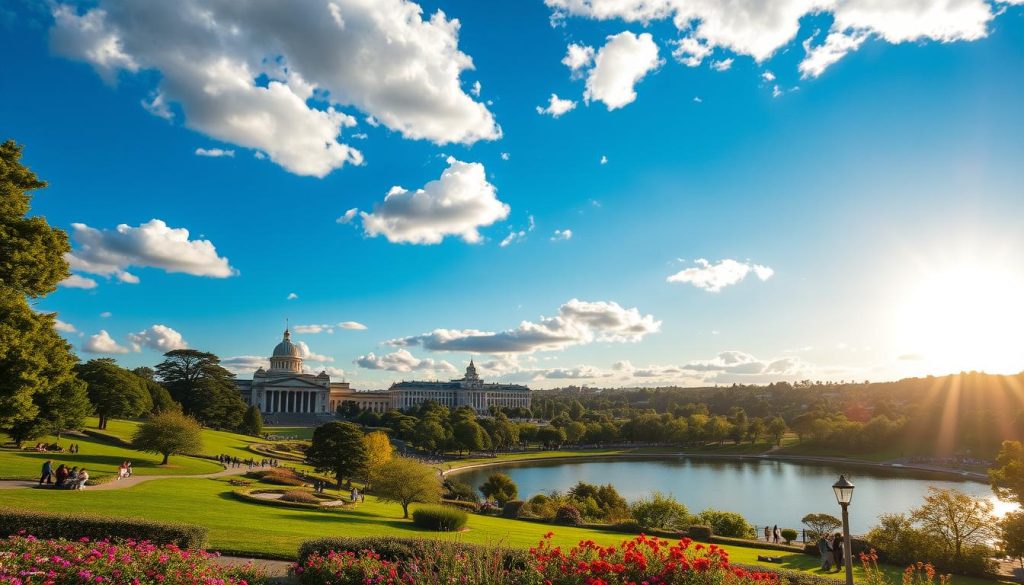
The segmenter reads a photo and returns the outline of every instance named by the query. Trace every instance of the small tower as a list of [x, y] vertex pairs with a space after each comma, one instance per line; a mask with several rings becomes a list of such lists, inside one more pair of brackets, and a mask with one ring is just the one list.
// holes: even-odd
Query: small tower
[[302, 368], [302, 362], [301, 353], [298, 347], [290, 341], [290, 331], [286, 329], [283, 335], [283, 340], [274, 349], [270, 361], [271, 365], [270, 370], [271, 373], [300, 373]]
[[466, 370], [466, 373], [464, 379], [467, 382], [476, 382], [480, 381], [473, 359], [471, 357], [471, 361], [469, 365]]

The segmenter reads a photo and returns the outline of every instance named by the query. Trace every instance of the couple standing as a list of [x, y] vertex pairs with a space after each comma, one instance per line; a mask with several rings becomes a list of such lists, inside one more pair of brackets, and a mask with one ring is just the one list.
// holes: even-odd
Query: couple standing
[[844, 565], [844, 557], [843, 538], [841, 534], [837, 532], [830, 540], [827, 535], [820, 535], [817, 546], [822, 562], [821, 570], [826, 571], [833, 569], [836, 571], [840, 571]]

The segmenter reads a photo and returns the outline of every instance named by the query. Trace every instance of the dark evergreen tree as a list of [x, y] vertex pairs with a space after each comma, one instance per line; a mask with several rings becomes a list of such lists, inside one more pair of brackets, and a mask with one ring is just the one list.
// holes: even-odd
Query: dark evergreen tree
[[242, 422], [238, 429], [240, 433], [253, 436], [258, 436], [262, 435], [263, 421], [258, 405], [250, 405], [246, 410], [243, 416]]
[[354, 423], [333, 421], [315, 429], [310, 446], [306, 452], [306, 461], [319, 472], [331, 473], [336, 479], [339, 489], [343, 479], [360, 477], [364, 471], [368, 460], [362, 430]]
[[99, 419], [99, 428], [104, 430], [110, 417], [135, 417], [151, 411], [152, 407], [152, 399], [138, 377], [131, 372], [118, 366], [112, 358], [98, 358], [75, 367], [80, 378], [86, 383], [88, 397]]
[[185, 413], [194, 417], [203, 424], [211, 427], [235, 430], [240, 425], [247, 406], [240, 396], [232, 373], [221, 366], [219, 358], [214, 354], [191, 349], [179, 349], [164, 353], [165, 360], [156, 366], [156, 373], [161, 383], [169, 392], [172, 398], [181, 404]]

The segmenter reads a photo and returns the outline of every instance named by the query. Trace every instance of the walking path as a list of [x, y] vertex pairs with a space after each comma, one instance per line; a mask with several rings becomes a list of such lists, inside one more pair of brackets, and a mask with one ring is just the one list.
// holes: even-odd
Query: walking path
[[290, 570], [292, 566], [291, 562], [279, 560], [257, 559], [229, 556], [215, 557], [214, 562], [219, 565], [227, 567], [237, 567], [251, 565], [265, 574], [269, 583], [279, 583], [284, 584], [299, 583], [295, 576], [290, 574]]
[[[147, 481], [163, 479], [189, 479], [212, 478], [244, 474], [249, 470], [248, 466], [240, 466], [236, 468], [226, 468], [218, 472], [208, 474], [186, 475], [133, 475], [127, 478], [111, 480], [97, 485], [90, 485], [83, 488], [89, 491], [122, 489], [131, 487]], [[39, 485], [37, 480], [0, 480], [0, 490], [11, 489], [35, 488]]]

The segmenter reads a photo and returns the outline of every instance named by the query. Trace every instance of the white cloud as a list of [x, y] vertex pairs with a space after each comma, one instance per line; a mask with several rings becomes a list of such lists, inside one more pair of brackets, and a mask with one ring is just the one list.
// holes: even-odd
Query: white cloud
[[549, 102], [547, 106], [537, 106], [536, 110], [538, 114], [547, 115], [557, 118], [566, 113], [574, 109], [577, 105], [575, 101], [559, 98], [556, 94], [552, 93], [549, 98]]
[[74, 333], [78, 331], [73, 324], [55, 318], [54, 327], [57, 331], [68, 333]]
[[602, 155], [599, 160], [599, 164], [601, 165], [605, 165], [609, 162], [607, 156], [603, 155]]
[[662, 324], [651, 315], [642, 315], [637, 308], [626, 309], [614, 302], [589, 302], [572, 299], [560, 307], [557, 317], [543, 317], [537, 322], [523, 321], [515, 328], [497, 332], [469, 330], [436, 329], [429, 333], [390, 340], [387, 344], [400, 347], [420, 346], [431, 351], [449, 351], [483, 353], [530, 353], [536, 351], [559, 350], [570, 346], [599, 342], [637, 342], [649, 334], [657, 332]]
[[471, 92], [473, 96], [479, 97], [482, 90], [482, 86], [480, 81], [475, 81], [471, 88]]
[[162, 93], [154, 91], [149, 100], [141, 100], [142, 107], [155, 116], [169, 120], [173, 119], [173, 114]]
[[593, 379], [598, 378], [609, 377], [613, 374], [588, 365], [580, 365], [572, 368], [556, 368], [543, 370], [538, 373], [539, 377], [550, 379]]
[[422, 188], [412, 192], [398, 186], [392, 187], [382, 203], [376, 204], [372, 213], [361, 212], [362, 224], [367, 235], [373, 237], [383, 234], [391, 243], [438, 244], [447, 236], [456, 236], [468, 243], [477, 243], [482, 240], [478, 228], [506, 219], [511, 207], [497, 199], [495, 186], [487, 181], [484, 165], [477, 163], [467, 163], [448, 157], [448, 168], [443, 171], [440, 179], [429, 182]]
[[776, 98], [780, 97], [783, 93], [783, 92], [778, 84], [777, 84], [773, 86], [772, 91], [772, 98]]
[[356, 216], [358, 212], [358, 208], [350, 208], [341, 216], [336, 220], [337, 223], [342, 224], [347, 224], [351, 222]]
[[114, 354], [130, 353], [130, 349], [120, 345], [110, 336], [106, 330], [100, 330], [99, 333], [93, 335], [88, 338], [82, 346], [82, 350], [87, 353]]
[[791, 356], [769, 360], [759, 359], [752, 355], [741, 351], [722, 351], [715, 359], [694, 361], [682, 366], [683, 370], [699, 373], [710, 381], [723, 381], [740, 379], [744, 377], [760, 376], [764, 379], [796, 376], [806, 371], [809, 367], [795, 356]]
[[333, 327], [326, 324], [312, 324], [308, 325], [296, 325], [291, 328], [296, 334], [316, 334], [324, 332], [329, 333], [333, 333]]
[[556, 229], [551, 237], [551, 241], [563, 241], [571, 239], [573, 237], [573, 233], [571, 229], [559, 230], [561, 229]]
[[576, 16], [605, 20], [615, 19], [644, 23], [671, 18], [681, 35], [673, 55], [686, 65], [697, 66], [716, 49], [750, 57], [760, 63], [770, 58], [779, 50], [798, 37], [801, 18], [813, 15], [831, 15], [833, 22], [829, 34], [843, 35], [846, 39], [836, 38], [828, 51], [817, 55], [816, 67], [806, 66], [817, 75], [826, 67], [861, 44], [849, 43], [850, 39], [874, 37], [893, 44], [929, 40], [942, 42], [973, 41], [987, 36], [989, 24], [996, 14], [994, 5], [986, 0], [925, 0], [884, 2], [876, 0], [782, 0], [771, 2], [760, 0], [739, 0], [731, 2], [718, 2], [711, 0], [545, 0], [559, 19]]
[[729, 70], [734, 62], [734, 58], [725, 58], [727, 59], [718, 60], [711, 62], [711, 68], [716, 71], [723, 72]]
[[761, 78], [766, 82], [771, 82], [775, 80], [776, 76], [769, 70], [767, 70], [762, 73]]
[[[136, 283], [139, 279], [134, 275], [125, 270], [131, 266], [160, 268], [168, 272], [222, 278], [237, 274], [225, 258], [218, 256], [214, 245], [208, 240], [189, 240], [189, 230], [182, 228], [171, 228], [158, 218], [137, 227], [121, 224], [114, 230], [99, 230], [80, 223], [72, 223], [72, 236], [77, 246], [66, 257], [72, 270], [101, 275], [115, 275], [123, 282]], [[95, 287], [95, 281], [84, 279], [93, 283], [86, 288]]]
[[93, 279], [76, 274], [71, 274], [59, 283], [60, 286], [69, 288], [92, 289], [97, 286], [97, 282]]
[[405, 349], [399, 349], [394, 352], [378, 356], [372, 352], [357, 358], [353, 362], [358, 366], [366, 369], [383, 370], [405, 372], [431, 370], [449, 372], [457, 372], [456, 368], [447, 361], [426, 358], [422, 359], [417, 358]]
[[510, 154], [507, 152], [501, 152], [500, 154], [500, 158], [505, 161], [508, 161], [510, 158]]
[[170, 327], [160, 324], [156, 324], [138, 333], [129, 333], [128, 338], [132, 346], [133, 351], [138, 352], [144, 347], [163, 353], [177, 349], [184, 349], [188, 348], [188, 344], [180, 333]]
[[261, 151], [290, 172], [321, 177], [346, 164], [362, 164], [362, 153], [338, 140], [343, 128], [355, 125], [355, 119], [339, 109], [350, 106], [408, 139], [425, 139], [439, 144], [498, 139], [502, 134], [489, 109], [462, 90], [461, 73], [474, 67], [471, 58], [458, 48], [460, 23], [439, 11], [425, 19], [421, 6], [409, 0], [308, 0], [247, 6], [229, 2], [122, 2], [103, 0], [82, 12], [70, 5], [56, 4], [50, 38], [55, 53], [87, 62], [110, 84], [121, 74], [158, 70], [158, 83], [148, 109], [165, 116], [167, 101], [180, 105], [186, 126], [218, 140]]
[[593, 61], [595, 52], [593, 47], [576, 44], [570, 44], [567, 48], [567, 53], [561, 62], [569, 68], [573, 73], [577, 73], [590, 65]]
[[205, 157], [211, 157], [215, 158], [220, 157], [234, 157], [235, 151], [231, 149], [210, 148], [212, 149], [199, 148], [195, 149], [195, 155]]
[[521, 230], [517, 231], [512, 231], [500, 242], [499, 247], [506, 247], [512, 244], [520, 242], [526, 238], [527, 234], [526, 230]]
[[715, 264], [711, 264], [705, 259], [697, 259], [695, 263], [699, 266], [687, 268], [666, 278], [668, 282], [679, 282], [688, 283], [698, 288], [711, 292], [719, 292], [724, 288], [738, 283], [745, 279], [748, 274], [753, 271], [758, 278], [763, 281], [767, 280], [773, 276], [775, 270], [766, 266], [737, 261], [732, 259], [724, 259]]
[[594, 59], [594, 65], [588, 73], [584, 98], [587, 103], [591, 101], [601, 101], [606, 105], [609, 111], [623, 107], [636, 99], [635, 86], [650, 72], [658, 68], [663, 62], [658, 55], [659, 50], [650, 33], [643, 33], [638, 36], [631, 32], [625, 31], [616, 35], [609, 36], [606, 43], [597, 53]]
[[236, 374], [250, 374], [261, 367], [265, 369], [269, 368], [269, 362], [266, 357], [256, 356], [249, 356], [238, 356], [228, 357], [221, 360], [221, 365], [230, 371]]
[[339, 323], [338, 322], [338, 327], [345, 329], [352, 330], [366, 330], [367, 326], [359, 322], [351, 321], [344, 321]]
[[295, 300], [299, 298], [296, 292], [291, 292], [286, 296], [286, 300]]
[[828, 34], [824, 43], [811, 47], [812, 38], [807, 39], [802, 43], [806, 56], [800, 63], [798, 67], [802, 78], [818, 77], [830, 66], [838, 61], [848, 53], [857, 50], [867, 37], [864, 33], [847, 34], [839, 32], [833, 32]]
[[333, 362], [335, 358], [326, 355], [313, 353], [304, 341], [295, 341], [293, 342], [299, 350], [300, 356], [303, 360], [315, 362]]
[[108, 311], [104, 311], [98, 314], [102, 318], [108, 318], [112, 316], [112, 312]]

